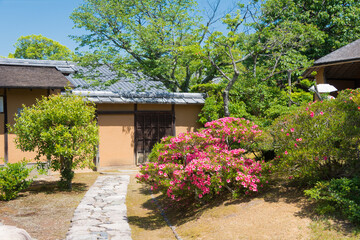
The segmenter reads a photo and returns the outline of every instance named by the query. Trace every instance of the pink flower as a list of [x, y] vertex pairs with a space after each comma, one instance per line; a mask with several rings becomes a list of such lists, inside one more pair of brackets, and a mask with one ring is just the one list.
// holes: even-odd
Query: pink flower
[[294, 146], [297, 147], [298, 146], [295, 142]]
[[324, 156], [324, 160], [326, 161], [328, 159], [327, 156]]
[[229, 183], [232, 181], [229, 179], [227, 179], [226, 182]]
[[321, 115], [325, 114], [321, 111], [320, 114]]
[[281, 128], [281, 132], [284, 132], [283, 128], [282, 130]]
[[311, 112], [310, 115], [311, 118], [314, 117], [314, 112]]
[[284, 152], [286, 156], [288, 153], [287, 151]]
[[291, 128], [290, 131], [293, 132], [294, 132], [294, 128]]
[[286, 132], [286, 136], [289, 136], [291, 134], [287, 133]]
[[201, 194], [198, 195], [200, 199], [201, 198], [204, 196]]

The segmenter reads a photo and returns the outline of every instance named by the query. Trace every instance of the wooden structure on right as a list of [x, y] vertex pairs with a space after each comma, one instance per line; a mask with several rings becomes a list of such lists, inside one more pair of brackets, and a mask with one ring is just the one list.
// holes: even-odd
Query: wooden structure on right
[[[304, 78], [312, 79], [316, 79], [317, 84], [321, 84], [326, 83], [330, 84], [336, 87], [338, 91], [349, 88], [354, 89], [360, 87], [360, 39], [359, 39], [315, 61], [313, 66], [305, 71], [303, 75]], [[334, 93], [330, 95], [337, 95]]]

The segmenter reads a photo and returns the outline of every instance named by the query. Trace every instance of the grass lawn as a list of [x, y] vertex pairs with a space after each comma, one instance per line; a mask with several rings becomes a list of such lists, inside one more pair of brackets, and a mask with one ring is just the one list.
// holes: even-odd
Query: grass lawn
[[27, 191], [21, 193], [18, 198], [10, 201], [0, 201], [0, 219], [7, 225], [13, 225], [24, 229], [34, 238], [41, 240], [47, 240], [64, 239], [69, 228], [73, 213], [88, 189], [94, 182], [99, 174], [95, 172], [87, 173], [76, 173], [73, 182], [73, 191], [69, 192], [65, 191], [60, 191], [57, 185], [58, 176], [49, 176], [45, 177], [39, 176], [44, 180], [36, 180]]
[[[355, 235], [356, 229], [349, 224], [339, 221], [338, 222], [321, 220], [313, 213], [313, 207], [303, 196], [301, 191], [291, 187], [285, 187], [279, 183], [268, 188], [261, 194], [236, 200], [228, 200], [216, 202], [209, 205], [201, 206], [189, 205], [180, 209], [175, 209], [159, 194], [153, 195], [165, 210], [167, 216], [179, 235], [183, 239], [279, 239], [359, 239], [360, 234]], [[128, 217], [132, 232], [133, 240], [148, 239], [175, 239], [174, 235], [163, 219], [156, 205], [153, 201], [149, 189], [142, 184], [138, 184], [132, 175], [127, 194]]]

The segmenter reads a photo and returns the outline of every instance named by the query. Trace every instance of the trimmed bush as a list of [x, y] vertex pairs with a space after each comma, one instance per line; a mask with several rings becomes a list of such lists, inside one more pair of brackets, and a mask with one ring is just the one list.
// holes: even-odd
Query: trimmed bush
[[310, 103], [301, 107], [292, 113], [277, 119], [272, 126], [272, 133], [274, 137], [274, 142], [277, 155], [275, 163], [277, 163], [276, 168], [283, 173], [288, 174], [289, 178], [297, 178], [303, 180], [307, 184], [314, 184], [317, 180], [345, 177], [350, 177], [358, 175], [360, 170], [359, 152], [360, 136], [360, 115], [359, 106], [354, 100], [359, 98], [359, 90], [353, 91], [348, 90], [340, 93], [337, 99], [320, 102]]
[[316, 210], [321, 214], [331, 213], [335, 213], [340, 212], [344, 216], [351, 221], [355, 223], [360, 223], [360, 178], [358, 177], [351, 179], [345, 178], [337, 179], [333, 179], [330, 181], [325, 181], [317, 182], [315, 186], [309, 190], [305, 190], [305, 195], [306, 195], [317, 202], [317, 206]]
[[32, 179], [28, 179], [29, 175], [33, 168], [27, 168], [27, 161], [22, 161], [17, 163], [8, 163], [3, 167], [0, 168], [0, 199], [7, 201], [13, 199], [17, 197], [20, 191], [24, 190], [29, 187], [33, 180]]
[[258, 191], [265, 181], [263, 174], [265, 163], [252, 159], [252, 153], [247, 149], [255, 150], [258, 146], [257, 142], [262, 140], [262, 131], [253, 123], [247, 120], [243, 119], [229, 117], [210, 122], [205, 124], [205, 128], [197, 132], [182, 133], [175, 137], [169, 137], [162, 139], [160, 143], [155, 146], [150, 156], [150, 162], [140, 167], [140, 174], [136, 176], [139, 181], [151, 185], [151, 189], [158, 189], [172, 199], [177, 201], [187, 199], [201, 199], [208, 200], [214, 198], [224, 191], [230, 191], [234, 197]]

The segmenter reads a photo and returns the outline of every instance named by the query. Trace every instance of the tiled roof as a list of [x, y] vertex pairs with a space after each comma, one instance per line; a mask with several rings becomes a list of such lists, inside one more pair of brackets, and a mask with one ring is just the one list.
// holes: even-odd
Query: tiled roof
[[116, 93], [120, 93], [151, 92], [168, 92], [165, 86], [160, 82], [155, 81], [147, 80], [142, 76], [136, 73], [132, 74], [132, 78], [118, 77], [118, 75], [105, 66], [100, 67], [96, 68], [96, 74], [91, 75], [87, 69], [83, 67], [76, 67], [77, 72], [81, 72], [83, 76], [99, 82], [99, 84], [94, 84], [94, 82], [89, 82], [80, 76], [82, 75], [72, 74], [67, 76], [68, 80], [75, 85], [77, 90], [98, 91], [105, 91], [103, 90], [111, 91]]
[[116, 93], [109, 91], [90, 91], [82, 90], [84, 91], [74, 90], [73, 93], [79, 95], [86, 96], [89, 101], [96, 103], [140, 103], [147, 104], [145, 103], [166, 104], [204, 104], [204, 95], [200, 93], [181, 93], [159, 92], [148, 92], [126, 93]]
[[[88, 100], [97, 103], [145, 103], [168, 104], [204, 104], [204, 95], [199, 93], [170, 93], [162, 83], [157, 81], [153, 81], [145, 78], [144, 76], [134, 73], [131, 79], [122, 77], [119, 78], [116, 73], [112, 72], [107, 66], [101, 66], [96, 69], [96, 80], [102, 83], [98, 86], [89, 83], [82, 78], [78, 78], [73, 74], [68, 76], [69, 81], [77, 87], [73, 92], [80, 95], [86, 96]], [[78, 67], [77, 71], [82, 71], [84, 76], [90, 77], [90, 74], [86, 68]], [[116, 79], [117, 81], [107, 86], [105, 83]]]
[[[1, 85], [1, 79], [3, 76], [4, 82], [13, 83], [19, 87], [24, 87], [25, 85], [21, 83], [20, 78], [14, 78], [18, 75], [22, 75], [27, 76], [25, 80], [30, 85], [38, 85], [42, 87], [54, 88], [55, 84], [53, 82], [60, 77], [64, 82], [58, 83], [63, 89], [67, 84], [66, 78], [74, 87], [73, 93], [87, 96], [88, 100], [98, 103], [147, 103], [170, 104], [203, 104], [205, 100], [203, 94], [195, 93], [170, 93], [161, 82], [151, 80], [135, 72], [131, 78], [120, 77], [106, 66], [97, 67], [95, 71], [91, 71], [87, 68], [81, 67], [72, 62], [65, 61], [43, 60], [15, 59], [4, 58], [0, 60], [0, 66], [6, 66], [6, 69], [15, 69], [11, 73], [5, 74], [0, 71], [0, 87], [11, 87]], [[83, 78], [79, 78], [77, 73], [81, 73], [84, 77], [97, 80], [99, 84], [93, 84], [87, 81]], [[33, 75], [26, 71], [34, 71], [34, 69], [41, 69], [37, 71], [41, 76]], [[44, 73], [51, 71], [51, 74]], [[10, 79], [13, 81], [8, 81]]]
[[63, 70], [70, 73], [74, 73], [76, 64], [72, 62], [68, 61], [47, 60], [24, 59], [4, 58], [0, 58], [0, 64], [3, 65], [8, 65], [27, 66], [48, 67], [54, 67], [58, 69], [59, 71]]

